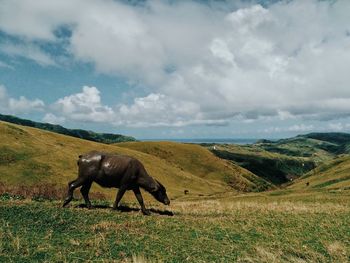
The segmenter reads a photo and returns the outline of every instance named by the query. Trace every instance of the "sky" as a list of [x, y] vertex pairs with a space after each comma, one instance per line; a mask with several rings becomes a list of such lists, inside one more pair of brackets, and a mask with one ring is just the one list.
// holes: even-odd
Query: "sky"
[[0, 113], [13, 115], [37, 121], [59, 124], [69, 128], [82, 128], [99, 132], [120, 133], [133, 136], [139, 139], [205, 138], [279, 138], [314, 132], [350, 132], [350, 0], [230, 1], [199, 1], [151, 0], [147, 1], [79, 0], [0, 0]]

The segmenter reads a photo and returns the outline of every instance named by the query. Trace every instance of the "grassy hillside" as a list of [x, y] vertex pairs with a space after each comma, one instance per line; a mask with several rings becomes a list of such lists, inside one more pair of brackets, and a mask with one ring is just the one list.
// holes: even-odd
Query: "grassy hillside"
[[275, 184], [282, 184], [304, 175], [316, 167], [335, 158], [340, 154], [349, 153], [350, 147], [350, 134], [342, 133], [309, 133], [311, 134], [301, 135], [291, 138], [283, 139], [276, 141], [261, 140], [254, 144], [241, 146], [235, 145], [216, 145], [215, 148], [211, 145], [206, 146], [215, 154], [220, 157], [231, 161], [247, 169], [253, 173]]
[[[317, 140], [317, 137], [313, 138], [310, 133], [310, 135], [302, 135], [291, 138], [286, 139], [282, 139], [275, 142], [257, 144], [256, 146], [267, 151], [282, 154], [289, 156], [300, 157], [304, 157], [309, 158], [317, 163], [320, 163], [326, 160], [328, 160], [334, 157], [344, 149], [343, 143], [338, 144], [333, 142], [321, 140], [321, 135]], [[330, 135], [326, 137], [332, 137]]]
[[[166, 186], [171, 198], [177, 198], [183, 196], [185, 189], [189, 190], [190, 195], [208, 195], [219, 192], [230, 191], [253, 191], [261, 188], [261, 181], [247, 171], [239, 167], [230, 165], [225, 162], [218, 159], [222, 164], [221, 169], [218, 173], [210, 174], [212, 171], [207, 172], [210, 176], [203, 178], [194, 173], [181, 167], [181, 161], [177, 166], [176, 162], [171, 163], [166, 160], [156, 156], [123, 147], [119, 147], [115, 145], [108, 145], [84, 140], [27, 127], [0, 122], [0, 182], [7, 186], [26, 186], [48, 184], [55, 184], [58, 186], [66, 188], [67, 183], [76, 177], [77, 166], [76, 161], [80, 154], [93, 150], [98, 150], [129, 155], [135, 157], [141, 161], [152, 176], [158, 179]], [[115, 195], [115, 190], [106, 190], [99, 187], [94, 184], [93, 191], [99, 191], [110, 197]], [[253, 179], [249, 181], [246, 177], [251, 178]], [[243, 177], [242, 174], [247, 176]]]
[[316, 166], [313, 161], [304, 157], [294, 157], [283, 154], [266, 151], [258, 146], [252, 145], [243, 146], [235, 145], [216, 145], [215, 148], [209, 147], [216, 156], [225, 159], [230, 160], [236, 164], [247, 169], [253, 173], [276, 185], [282, 184], [302, 175]]
[[32, 127], [57, 133], [66, 135], [83, 139], [93, 141], [110, 144], [120, 142], [131, 141], [135, 141], [136, 139], [132, 137], [118, 134], [102, 133], [97, 133], [92, 131], [88, 131], [80, 129], [68, 129], [59, 125], [52, 125], [54, 124], [36, 122], [29, 120], [23, 119], [13, 116], [0, 114], [0, 121], [4, 121], [25, 126]]
[[[319, 192], [315, 195], [293, 194], [274, 194], [275, 192], [250, 194], [217, 198], [209, 200], [174, 201], [169, 209], [174, 213], [173, 217], [154, 202], [151, 206], [156, 208], [148, 218], [137, 211], [123, 212], [112, 211], [110, 207], [103, 204], [91, 210], [73, 207], [75, 203], [67, 209], [60, 208], [58, 202], [44, 202], [0, 200], [0, 262], [139, 262], [260, 262], [264, 263], [279, 262], [348, 262], [350, 257], [350, 244], [349, 240], [350, 226], [350, 193], [333, 193]], [[138, 208], [135, 203], [130, 208]]]
[[228, 184], [232, 186], [239, 184], [233, 175], [239, 175], [246, 179], [246, 183], [249, 184], [253, 183], [258, 186], [258, 190], [264, 190], [271, 186], [271, 185], [261, 178], [242, 168], [229, 162], [219, 158], [214, 155], [207, 149], [201, 146], [194, 144], [183, 144], [171, 142], [130, 142], [126, 143], [120, 143], [118, 146], [139, 151], [145, 153], [155, 156], [166, 161], [174, 166], [199, 177], [205, 179], [215, 180], [222, 179]]
[[350, 134], [346, 133], [329, 132], [327, 133], [311, 133], [303, 135], [299, 135], [298, 137], [310, 138], [313, 139], [321, 141], [323, 141], [331, 143], [338, 145], [341, 145], [346, 144], [350, 142]]
[[304, 189], [302, 190], [311, 189], [350, 189], [350, 156], [344, 155], [336, 158], [319, 166], [315, 169], [306, 174], [297, 180], [294, 184], [289, 187], [292, 189]]

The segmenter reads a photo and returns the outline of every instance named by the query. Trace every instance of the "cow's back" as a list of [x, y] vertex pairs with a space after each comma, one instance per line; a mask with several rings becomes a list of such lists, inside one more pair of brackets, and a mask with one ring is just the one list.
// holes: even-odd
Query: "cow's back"
[[82, 177], [91, 177], [97, 174], [100, 169], [101, 163], [105, 154], [102, 152], [93, 151], [79, 156], [78, 164], [79, 168], [79, 176]]
[[104, 154], [103, 160], [101, 164], [101, 171], [107, 176], [117, 176], [125, 173], [127, 169], [131, 168], [130, 167], [130, 163], [134, 162], [137, 160], [133, 158], [125, 155], [110, 154], [106, 154], [105, 156]]

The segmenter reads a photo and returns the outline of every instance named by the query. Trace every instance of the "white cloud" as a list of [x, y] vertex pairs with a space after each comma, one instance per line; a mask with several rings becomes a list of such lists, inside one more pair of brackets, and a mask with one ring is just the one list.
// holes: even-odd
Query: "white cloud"
[[[215, 121], [207, 120], [203, 120], [201, 117], [198, 105], [187, 101], [174, 100], [170, 97], [160, 94], [156, 94], [152, 93], [145, 97], [137, 98], [134, 101], [131, 105], [122, 105], [118, 107], [116, 114], [116, 124], [119, 124], [131, 126], [183, 126], [191, 124], [209, 124]], [[187, 118], [190, 116], [194, 117], [191, 119]]]
[[112, 122], [114, 113], [110, 107], [102, 105], [99, 90], [95, 87], [84, 86], [82, 91], [83, 92], [67, 96], [56, 101], [52, 107], [55, 111], [59, 113], [64, 117], [68, 119], [79, 121], [104, 122]]
[[26, 98], [27, 97], [22, 96], [21, 95], [19, 99], [13, 98], [8, 96], [5, 86], [1, 85], [0, 86], [0, 110], [4, 113], [12, 114], [19, 113], [26, 113], [36, 111], [43, 111], [45, 107], [45, 103], [42, 100], [38, 99], [31, 100]]
[[20, 98], [19, 99], [9, 98], [8, 103], [9, 109], [14, 112], [25, 112], [29, 110], [31, 111], [36, 110], [41, 110], [43, 109], [45, 105], [43, 101], [39, 99], [30, 100], [24, 97], [25, 96], [20, 96]]
[[[125, 77], [135, 83], [139, 82], [146, 86], [149, 95], [141, 98], [136, 95], [133, 104], [113, 108], [102, 105], [100, 101], [90, 102], [86, 95], [89, 91], [67, 97], [57, 102], [65, 117], [90, 121], [107, 121], [132, 125], [184, 125], [196, 123], [224, 123], [233, 118], [243, 118], [252, 121], [261, 117], [275, 116], [283, 120], [298, 117], [314, 119], [337, 119], [350, 113], [350, 76], [348, 72], [350, 57], [350, 39], [349, 34], [350, 14], [350, 2], [345, 0], [332, 1], [300, 0], [278, 2], [265, 8], [259, 5], [241, 3], [239, 9], [200, 3], [196, 1], [160, 1], [152, 0], [133, 5], [115, 1], [80, 0], [64, 1], [26, 1], [12, 0], [1, 2], [0, 29], [8, 34], [25, 38], [35, 46], [37, 40], [57, 43], [61, 40], [53, 33], [61, 26], [68, 26], [72, 32], [66, 47], [74, 59], [93, 63], [99, 72]], [[23, 56], [35, 55], [32, 59], [43, 64], [51, 64], [49, 55], [40, 53], [41, 49], [26, 52], [7, 47], [2, 51]], [[92, 90], [92, 97], [99, 98], [99, 94]]]
[[314, 129], [314, 125], [296, 124], [297, 125], [293, 125], [287, 128], [286, 131], [301, 132], [305, 132], [312, 131]]
[[42, 121], [46, 123], [55, 124], [61, 124], [65, 122], [65, 118], [63, 117], [59, 117], [51, 113], [46, 113], [43, 118]]
[[[152, 93], [145, 97], [135, 98], [131, 104], [123, 104], [112, 107], [105, 105], [101, 102], [100, 91], [95, 87], [84, 86], [81, 93], [73, 94], [57, 100], [51, 107], [55, 114], [51, 113], [46, 114], [43, 120], [52, 123], [61, 123], [66, 120], [98, 122], [107, 123], [117, 126], [140, 127], [170, 126], [179, 127], [193, 124], [222, 125], [225, 121], [214, 119], [207, 119], [202, 116], [198, 105], [187, 101], [178, 101], [162, 94], [156, 94]], [[188, 116], [194, 116], [190, 120]]]
[[56, 65], [55, 61], [51, 58], [51, 56], [42, 51], [40, 48], [34, 45], [30, 44], [15, 44], [8, 43], [4, 44], [0, 44], [0, 50], [8, 55], [13, 56], [24, 57], [28, 59], [32, 60], [39, 64], [44, 66], [49, 65]]
[[290, 126], [284, 127], [270, 127], [262, 130], [263, 133], [274, 133], [289, 132], [293, 132], [300, 133], [309, 132], [315, 130], [316, 127], [313, 125], [299, 124], [295, 124]]
[[332, 123], [328, 124], [328, 128], [333, 131], [343, 131], [345, 129], [345, 125], [339, 122], [337, 123]]

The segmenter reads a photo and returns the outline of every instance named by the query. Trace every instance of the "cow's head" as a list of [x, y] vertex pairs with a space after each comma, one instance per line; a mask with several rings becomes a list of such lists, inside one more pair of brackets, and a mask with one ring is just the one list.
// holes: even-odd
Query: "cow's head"
[[170, 201], [166, 193], [166, 189], [165, 188], [160, 182], [156, 180], [157, 184], [157, 185], [151, 193], [154, 198], [160, 202], [166, 205], [169, 205], [170, 203]]

